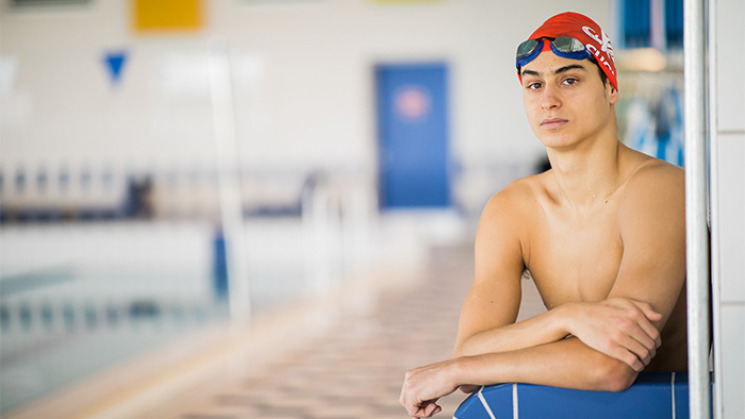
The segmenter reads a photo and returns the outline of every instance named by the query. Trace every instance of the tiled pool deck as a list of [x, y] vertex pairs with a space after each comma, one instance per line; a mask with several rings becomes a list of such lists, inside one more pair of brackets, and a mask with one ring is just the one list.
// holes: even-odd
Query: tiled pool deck
[[[304, 347], [295, 348], [259, 374], [244, 374], [237, 379], [206, 383], [176, 398], [164, 401], [156, 410], [148, 413], [148, 417], [166, 417], [200, 419], [235, 418], [326, 418], [407, 418], [404, 410], [397, 402], [405, 370], [450, 356], [456, 331], [459, 311], [472, 278], [472, 254], [469, 246], [434, 251], [429, 265], [421, 280], [414, 286], [383, 294], [373, 312], [365, 316], [346, 318], [322, 338], [307, 342]], [[438, 417], [449, 418], [466, 395], [457, 393], [441, 400], [444, 410]], [[540, 302], [529, 286], [522, 313], [540, 310]]]

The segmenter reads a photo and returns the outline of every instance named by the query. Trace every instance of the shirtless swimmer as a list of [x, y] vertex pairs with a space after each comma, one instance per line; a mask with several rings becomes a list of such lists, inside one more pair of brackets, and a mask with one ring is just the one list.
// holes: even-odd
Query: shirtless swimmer
[[[549, 19], [518, 47], [517, 66], [526, 114], [534, 134], [545, 146], [552, 168], [544, 173], [517, 180], [491, 198], [483, 211], [475, 242], [475, 276], [462, 309], [453, 359], [407, 371], [400, 399], [411, 418], [429, 417], [442, 410], [436, 400], [456, 390], [473, 391], [477, 386], [514, 382], [592, 390], [619, 391], [629, 388], [641, 370], [682, 371], [686, 369], [684, 171], [680, 168], [630, 149], [618, 140], [615, 108], [619, 95], [612, 47], [606, 33], [591, 19], [576, 13], [562, 13]], [[548, 310], [541, 315], [516, 323], [521, 296], [521, 274], [528, 269]]]

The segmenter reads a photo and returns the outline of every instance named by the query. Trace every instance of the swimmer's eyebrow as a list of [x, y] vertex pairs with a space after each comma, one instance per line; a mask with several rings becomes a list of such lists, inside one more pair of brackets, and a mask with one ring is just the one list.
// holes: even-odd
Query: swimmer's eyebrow
[[[577, 69], [587, 71], [587, 70], [584, 66], [577, 64], [572, 64], [556, 69], [552, 74], [559, 74], [573, 69]], [[528, 75], [530, 76], [534, 76], [541, 77], [542, 73], [532, 70], [525, 69], [521, 71], [521, 75], [524, 76]]]

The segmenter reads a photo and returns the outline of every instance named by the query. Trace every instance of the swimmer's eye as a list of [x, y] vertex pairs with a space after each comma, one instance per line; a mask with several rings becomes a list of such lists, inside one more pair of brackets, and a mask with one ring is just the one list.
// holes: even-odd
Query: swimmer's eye
[[566, 85], [573, 85], [579, 82], [579, 80], [575, 78], [568, 78], [564, 80], [563, 81], [562, 83]]

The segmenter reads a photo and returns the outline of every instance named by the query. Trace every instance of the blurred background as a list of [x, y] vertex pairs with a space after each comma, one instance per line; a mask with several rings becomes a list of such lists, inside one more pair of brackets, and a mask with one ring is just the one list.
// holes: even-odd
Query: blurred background
[[[85, 416], [82, 410], [102, 401], [95, 389], [121, 394], [116, 406], [139, 400], [118, 413], [126, 417], [144, 406], [164, 403], [190, 381], [169, 367], [221, 365], [230, 357], [233, 371], [247, 371], [309, 342], [301, 337], [329, 333], [342, 320], [377, 312], [383, 293], [414, 288], [449, 248], [463, 267], [470, 263], [470, 248], [481, 209], [490, 196], [514, 179], [546, 169], [545, 152], [526, 124], [514, 64], [514, 48], [550, 15], [569, 10], [592, 16], [611, 35], [620, 72], [619, 135], [630, 146], [682, 166], [682, 0], [605, 0], [531, 1], [445, 0], [435, 1], [347, 0], [5, 0], [0, 9], [0, 414], [23, 418], [51, 405], [60, 416]], [[143, 397], [131, 387], [158, 374], [167, 375]], [[465, 290], [470, 280], [466, 267], [452, 280]], [[453, 295], [455, 317], [463, 296]], [[245, 357], [262, 343], [271, 346]]]

